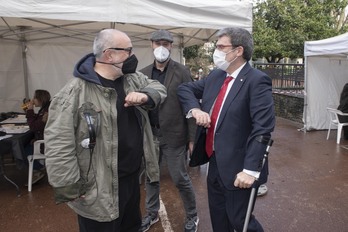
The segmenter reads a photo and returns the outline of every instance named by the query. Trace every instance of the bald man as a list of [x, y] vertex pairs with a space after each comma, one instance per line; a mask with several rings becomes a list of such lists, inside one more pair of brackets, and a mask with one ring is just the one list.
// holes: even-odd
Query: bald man
[[143, 156], [145, 157], [147, 168], [147, 175], [154, 181], [158, 181], [159, 177], [158, 161], [155, 154], [152, 135], [151, 128], [148, 117], [148, 111], [157, 107], [166, 97], [166, 88], [158, 82], [136, 71], [138, 60], [133, 53], [131, 40], [125, 33], [112, 29], [105, 29], [98, 33], [93, 43], [93, 54], [88, 54], [77, 63], [74, 70], [74, 78], [54, 96], [50, 108], [50, 113], [45, 131], [46, 162], [49, 181], [54, 190], [56, 203], [66, 202], [77, 213], [80, 232], [138, 232], [141, 224], [140, 201], [140, 193], [138, 175]]

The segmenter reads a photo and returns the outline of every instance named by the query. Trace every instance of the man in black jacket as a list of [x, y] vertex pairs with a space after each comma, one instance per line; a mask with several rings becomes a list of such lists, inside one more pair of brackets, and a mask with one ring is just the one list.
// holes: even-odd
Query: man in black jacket
[[[177, 87], [182, 83], [192, 81], [189, 69], [183, 65], [172, 60], [170, 56], [173, 40], [171, 33], [165, 30], [159, 30], [152, 33], [151, 40], [155, 58], [154, 62], [140, 71], [151, 78], [157, 80], [167, 88], [167, 99], [158, 109], [150, 113], [150, 119], [155, 141], [154, 141], [159, 147], [159, 163], [162, 159], [166, 159], [169, 172], [172, 179], [179, 191], [186, 213], [185, 232], [197, 231], [198, 221], [195, 196], [191, 181], [186, 169], [187, 146], [189, 143], [189, 150], [192, 151], [196, 127], [194, 121], [186, 119], [177, 96]], [[143, 219], [142, 224], [141, 231], [147, 231], [152, 225], [158, 221], [158, 212], [160, 205], [159, 194], [160, 190], [159, 186], [159, 182], [150, 183], [146, 177], [146, 209], [147, 213]]]
[[[339, 102], [338, 110], [342, 111], [344, 113], [348, 113], [348, 83], [346, 83], [341, 93], [340, 98], [340, 104]], [[342, 116], [338, 115], [340, 122], [348, 122], [348, 116]], [[344, 135], [344, 139], [347, 140], [348, 140], [348, 127], [346, 126], [347, 127], [343, 127]]]

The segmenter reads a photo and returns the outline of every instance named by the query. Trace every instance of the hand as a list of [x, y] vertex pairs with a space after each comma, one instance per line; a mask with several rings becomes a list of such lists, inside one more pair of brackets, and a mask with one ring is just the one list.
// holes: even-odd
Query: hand
[[209, 114], [197, 108], [193, 108], [191, 112], [193, 117], [196, 119], [196, 124], [200, 126], [202, 126], [209, 129], [211, 121], [210, 116]]
[[33, 109], [34, 108], [34, 104], [33, 100], [31, 100], [27, 102], [27, 109]]
[[235, 187], [244, 188], [250, 188], [255, 181], [256, 179], [255, 177], [250, 175], [243, 172], [241, 172], [236, 175], [236, 180], [235, 178], [234, 185]]
[[140, 105], [146, 103], [148, 100], [148, 96], [146, 94], [138, 92], [132, 92], [128, 94], [125, 99], [125, 103], [124, 105], [125, 107], [134, 106]]

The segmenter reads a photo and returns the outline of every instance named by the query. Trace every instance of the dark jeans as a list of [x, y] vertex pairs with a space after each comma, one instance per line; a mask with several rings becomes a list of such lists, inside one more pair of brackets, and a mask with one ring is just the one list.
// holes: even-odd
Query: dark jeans
[[[191, 180], [187, 172], [186, 165], [186, 157], [187, 153], [186, 146], [170, 147], [165, 144], [160, 146], [158, 152], [160, 152], [159, 157], [159, 162], [161, 162], [164, 158], [167, 162], [167, 166], [170, 176], [179, 192], [186, 212], [186, 217], [190, 218], [197, 215], [196, 202], [195, 194], [193, 188]], [[159, 194], [160, 194], [160, 182], [154, 182], [150, 183], [148, 176], [145, 183], [146, 185], [146, 209], [147, 213], [158, 213], [160, 206]], [[154, 142], [158, 149], [159, 143], [158, 138], [155, 135]]]

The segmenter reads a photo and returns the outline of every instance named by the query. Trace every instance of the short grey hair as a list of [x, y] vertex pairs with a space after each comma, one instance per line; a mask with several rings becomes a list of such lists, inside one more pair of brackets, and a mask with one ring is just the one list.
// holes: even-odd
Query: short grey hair
[[248, 61], [251, 59], [253, 51], [253, 39], [251, 34], [246, 29], [240, 28], [235, 28], [231, 27], [233, 28], [224, 28], [220, 30], [216, 34], [218, 38], [220, 38], [224, 36], [228, 36], [230, 38], [231, 44], [235, 47], [242, 46], [244, 50], [243, 54], [243, 58]]
[[94, 40], [93, 48], [93, 52], [96, 58], [100, 58], [102, 55], [105, 49], [112, 47], [113, 47], [114, 38], [113, 35], [114, 29], [104, 29], [97, 34]]

